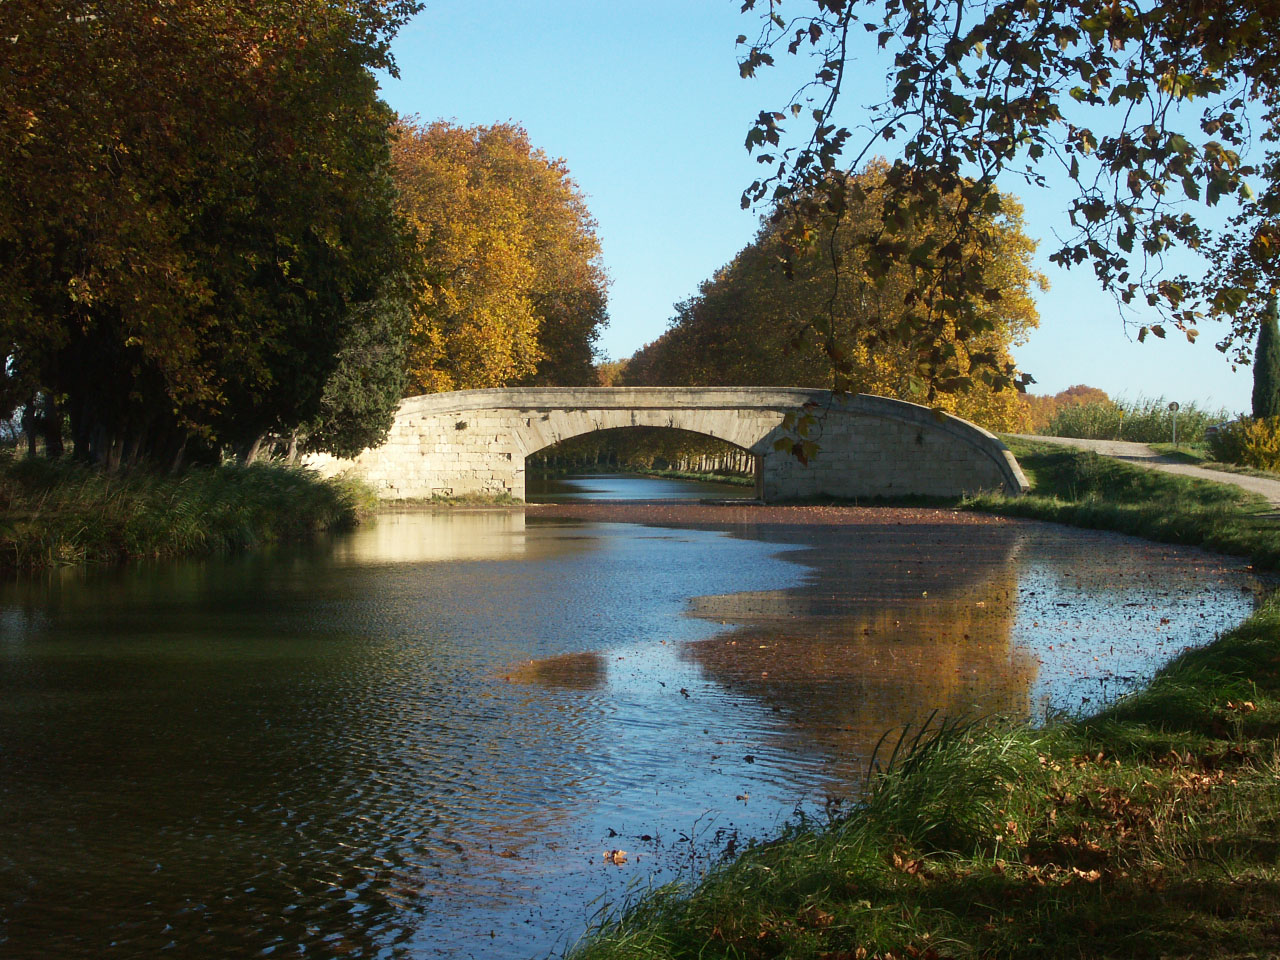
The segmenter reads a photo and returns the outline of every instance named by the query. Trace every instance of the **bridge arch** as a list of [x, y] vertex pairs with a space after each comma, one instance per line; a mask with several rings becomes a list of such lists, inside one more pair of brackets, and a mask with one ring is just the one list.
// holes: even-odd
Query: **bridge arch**
[[[547, 446], [597, 430], [631, 427], [669, 427], [721, 439], [757, 456], [758, 495], [766, 501], [816, 496], [869, 497], [913, 495], [951, 496], [983, 490], [1023, 493], [1028, 486], [1014, 458], [997, 438], [972, 423], [910, 403], [866, 395], [833, 396], [829, 391], [800, 388], [554, 388], [546, 387], [462, 391], [411, 397], [401, 403], [387, 442], [349, 462], [320, 456], [310, 462], [328, 475], [350, 469], [374, 485], [385, 499], [410, 499], [483, 493], [524, 497], [525, 457]], [[785, 436], [783, 417], [801, 410], [812, 403], [821, 417], [820, 451], [806, 466], [788, 452], [773, 449]]]

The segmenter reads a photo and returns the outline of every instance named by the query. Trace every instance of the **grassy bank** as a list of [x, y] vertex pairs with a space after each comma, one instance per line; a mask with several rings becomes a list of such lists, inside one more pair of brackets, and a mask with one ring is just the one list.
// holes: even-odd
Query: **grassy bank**
[[76, 464], [23, 459], [0, 461], [0, 569], [30, 570], [58, 564], [207, 554], [302, 536], [315, 531], [352, 524], [373, 507], [372, 493], [357, 483], [321, 480], [304, 470], [275, 465], [197, 469], [177, 478], [138, 472], [113, 477]]
[[[1244, 625], [1167, 665], [1149, 685], [1092, 717], [1035, 727], [1019, 724], [949, 722], [903, 736], [897, 749], [884, 751], [860, 808], [824, 824], [803, 823], [719, 866], [696, 885], [661, 887], [634, 903], [572, 952], [573, 960], [763, 958], [842, 960], [925, 958], [1280, 958], [1280, 596], [1273, 595]], [[1018, 443], [1014, 450], [1034, 487], [1029, 497], [975, 499], [972, 508], [1123, 532], [1239, 554], [1274, 569], [1280, 556], [1280, 534], [1265, 502], [1235, 488], [1159, 473], [1060, 447]]]
[[986, 495], [966, 500], [967, 507], [993, 513], [1046, 520], [1092, 529], [1106, 529], [1164, 542], [1198, 546], [1233, 555], [1247, 557], [1259, 568], [1280, 569], [1280, 522], [1265, 499], [1225, 483], [1221, 484], [1133, 466], [1111, 458], [1059, 446], [1011, 439], [1008, 443], [1032, 485], [1031, 493], [1020, 498]]
[[1043, 727], [950, 725], [917, 736], [872, 779], [866, 805], [829, 825], [799, 827], [720, 866], [695, 887], [668, 886], [650, 893], [572, 954], [574, 960], [693, 958], [887, 958], [1280, 957], [1280, 604], [1274, 598], [1246, 623], [1206, 648], [1188, 652], [1165, 668], [1145, 690], [1088, 719]]

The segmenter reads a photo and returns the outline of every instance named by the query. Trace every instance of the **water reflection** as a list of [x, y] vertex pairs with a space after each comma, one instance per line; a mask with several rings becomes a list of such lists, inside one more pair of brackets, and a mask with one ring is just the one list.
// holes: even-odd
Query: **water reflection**
[[[503, 509], [439, 509], [430, 511], [431, 523], [421, 523], [421, 514], [411, 512], [383, 514], [376, 523], [363, 525], [333, 546], [335, 560], [345, 563], [409, 563], [506, 559], [525, 556], [530, 544], [525, 535], [525, 519], [522, 511]], [[535, 540], [534, 544], [547, 545], [549, 541]]]
[[754, 486], [707, 481], [696, 481], [622, 474], [583, 474], [561, 475], [541, 473], [529, 473], [526, 483], [526, 499], [532, 503], [575, 502], [605, 500], [752, 500], [755, 496]]
[[[1235, 567], [1196, 553], [1032, 525], [951, 521], [796, 523], [803, 512], [754, 513], [768, 522], [718, 524], [699, 514], [651, 526], [515, 511], [397, 514], [336, 543], [222, 561], [66, 572], [0, 587], [0, 818], [22, 827], [0, 834], [0, 955], [85, 957], [253, 955], [535, 957], [577, 936], [598, 898], [619, 899], [638, 875], [669, 876], [714, 851], [714, 839], [767, 834], [792, 807], [847, 788], [882, 729], [931, 712], [1024, 712], [1097, 694], [1100, 675], [1126, 676], [1246, 615], [1249, 580]], [[1105, 592], [1084, 588], [1072, 572], [1115, 556]], [[603, 849], [628, 849], [625, 867], [603, 862]]]
[[840, 795], [856, 788], [872, 751], [887, 730], [923, 723], [934, 713], [945, 716], [1029, 715], [1039, 661], [1015, 639], [1019, 572], [1014, 562], [1024, 538], [1016, 528], [995, 528], [975, 543], [951, 531], [919, 525], [908, 538], [900, 527], [860, 528], [856, 540], [836, 530], [778, 531], [773, 535], [811, 544], [798, 556], [813, 570], [804, 586], [795, 589], [700, 598], [693, 607], [697, 615], [739, 628], [686, 646], [684, 653], [717, 683], [766, 703], [778, 716], [789, 753], [823, 758], [834, 766], [827, 790]]
[[504, 678], [512, 682], [539, 684], [551, 687], [584, 691], [601, 689], [605, 686], [607, 678], [607, 662], [602, 654], [595, 652], [584, 652], [550, 657], [519, 664]]

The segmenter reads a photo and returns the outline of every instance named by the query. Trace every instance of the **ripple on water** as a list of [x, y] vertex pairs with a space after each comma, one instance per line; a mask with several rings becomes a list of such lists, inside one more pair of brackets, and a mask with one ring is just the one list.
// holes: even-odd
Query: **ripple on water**
[[[640, 877], [696, 872], [720, 849], [772, 831], [794, 807], [853, 790], [883, 730], [942, 711], [1023, 713], [1086, 707], [1179, 650], [1238, 622], [1251, 608], [1251, 578], [1238, 565], [1195, 552], [1025, 523], [985, 521], [938, 512], [694, 509], [667, 506], [642, 509], [653, 527], [530, 510], [398, 515], [324, 548], [223, 561], [56, 575], [50, 582], [8, 585], [0, 597], [0, 819], [23, 827], [0, 838], [0, 954], [63, 957], [252, 955], [526, 957], [572, 940], [600, 901], [618, 901]], [[604, 861], [608, 849], [627, 850], [624, 865]]]

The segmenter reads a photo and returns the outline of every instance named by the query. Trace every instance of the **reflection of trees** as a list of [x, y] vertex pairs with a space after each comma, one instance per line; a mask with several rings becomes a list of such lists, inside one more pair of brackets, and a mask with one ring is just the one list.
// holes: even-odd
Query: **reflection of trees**
[[[972, 527], [939, 525], [865, 526], [805, 530], [804, 538], [817, 544], [794, 555], [813, 569], [807, 585], [791, 590], [699, 598], [695, 614], [738, 627], [687, 646], [685, 652], [711, 679], [735, 693], [753, 697], [786, 718], [786, 735], [799, 753], [819, 752], [861, 764], [887, 730], [922, 721], [934, 711], [950, 716], [1030, 713], [1029, 693], [1036, 669], [1035, 659], [1012, 643], [1017, 593], [1017, 532], [985, 526], [977, 537]], [[788, 540], [787, 528], [772, 528], [766, 534], [775, 541]]]
[[515, 667], [505, 678], [513, 683], [530, 684], [576, 691], [588, 691], [602, 689], [607, 678], [607, 668], [603, 654], [592, 651], [553, 656], [524, 662]]

